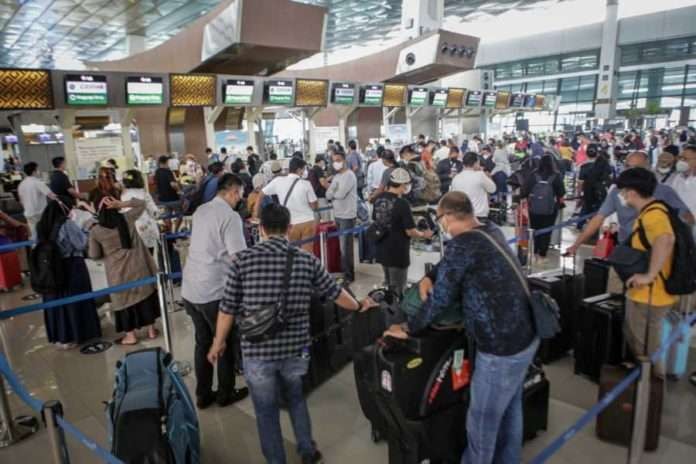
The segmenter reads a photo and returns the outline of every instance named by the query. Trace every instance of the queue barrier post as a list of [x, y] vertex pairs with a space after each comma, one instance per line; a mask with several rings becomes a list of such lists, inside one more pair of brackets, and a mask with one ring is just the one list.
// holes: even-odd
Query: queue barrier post
[[42, 418], [47, 429], [51, 448], [51, 453], [55, 464], [70, 464], [70, 459], [63, 429], [58, 426], [57, 419], [58, 416], [63, 417], [63, 409], [62, 404], [58, 401], [53, 400], [45, 403], [42, 408]]
[[[164, 273], [169, 276], [172, 272], [172, 268], [169, 250], [168, 239], [166, 234], [161, 234], [159, 244], [161, 259], [164, 269]], [[168, 303], [174, 305], [175, 300], [174, 295], [173, 282], [168, 278], [165, 283], [165, 288], [167, 295]], [[162, 307], [162, 311], [168, 311], [167, 306]], [[172, 307], [172, 313], [176, 310]]]
[[535, 255], [534, 242], [535, 230], [531, 226], [528, 230], [527, 251], [527, 273], [532, 275], [533, 271], [534, 253]]
[[323, 267], [326, 268], [327, 264], [327, 257], [326, 259], [327, 253], [326, 249], [327, 243], [327, 235], [326, 231], [321, 231], [319, 235], [320, 243], [320, 260]]
[[641, 368], [641, 374], [637, 384], [631, 440], [627, 462], [630, 464], [639, 464], [641, 460], [644, 450], [650, 400], [651, 378], [651, 373], [652, 365], [650, 359], [646, 356], [641, 356], [638, 358]]
[[171, 341], [171, 333], [169, 321], [169, 312], [167, 309], [167, 298], [165, 288], [168, 280], [165, 274], [161, 272], [156, 275], [157, 283], [156, 285], [158, 298], [161, 310], [161, 315], [165, 345], [166, 350], [173, 355], [173, 347]]
[[0, 372], [0, 448], [7, 447], [24, 439], [38, 431], [38, 420], [32, 416], [27, 416], [15, 418], [12, 416], [6, 391], [4, 377]]

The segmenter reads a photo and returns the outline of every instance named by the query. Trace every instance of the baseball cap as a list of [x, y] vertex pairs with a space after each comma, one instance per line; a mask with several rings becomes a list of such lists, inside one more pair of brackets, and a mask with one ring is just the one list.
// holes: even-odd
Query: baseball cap
[[401, 168], [395, 168], [390, 175], [390, 182], [397, 184], [405, 184], [411, 182], [411, 177], [405, 169]]

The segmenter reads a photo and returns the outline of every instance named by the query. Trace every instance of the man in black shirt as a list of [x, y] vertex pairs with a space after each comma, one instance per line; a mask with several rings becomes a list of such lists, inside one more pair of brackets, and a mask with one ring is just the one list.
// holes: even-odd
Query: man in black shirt
[[320, 154], [321, 155], [316, 155], [314, 165], [308, 173], [308, 179], [310, 182], [318, 199], [325, 199], [326, 189], [328, 182], [326, 178], [325, 164], [326, 162], [324, 156]]
[[578, 177], [579, 181], [578, 189], [582, 196], [582, 207], [581, 216], [598, 211], [607, 195], [611, 182], [611, 167], [608, 162], [600, 152], [597, 144], [589, 144], [586, 150], [588, 160], [581, 166]]
[[246, 149], [247, 153], [247, 163], [250, 176], [252, 177], [258, 173], [262, 164], [261, 160], [258, 154], [254, 153], [254, 150], [252, 146], [248, 146]]
[[[402, 168], [396, 168], [391, 172], [386, 191], [380, 194], [374, 201], [373, 220], [389, 232], [376, 245], [376, 261], [382, 265], [387, 285], [394, 292], [400, 295], [403, 291], [407, 282], [408, 268], [410, 264], [410, 238], [431, 238], [433, 234], [431, 230], [419, 231], [416, 227], [409, 203], [402, 197], [410, 192], [411, 184], [411, 178], [408, 172]], [[398, 314], [393, 316], [392, 323], [401, 322], [404, 318]]]
[[450, 147], [449, 158], [439, 161], [437, 165], [436, 171], [441, 183], [441, 190], [443, 194], [447, 193], [449, 191], [452, 180], [455, 175], [462, 171], [463, 166], [461, 161], [459, 159], [459, 150], [456, 146]]
[[[407, 323], [408, 332], [414, 333], [426, 327], [442, 313], [459, 303], [467, 334], [475, 341], [476, 351], [475, 367], [470, 388], [470, 402], [467, 420], [468, 447], [461, 462], [474, 463], [502, 462], [506, 463], [521, 462], [522, 428], [522, 395], [525, 376], [539, 344], [533, 324], [524, 276], [501, 231], [492, 223], [481, 224], [475, 217], [471, 201], [462, 191], [448, 192], [439, 202], [437, 214], [442, 230], [453, 237], [448, 243], [446, 252], [438, 265], [419, 285], [420, 293], [425, 302], [421, 312]], [[387, 334], [399, 338], [407, 337], [403, 326], [392, 326]]]
[[154, 175], [157, 193], [158, 202], [163, 204], [175, 202], [179, 202], [179, 193], [178, 195], [179, 186], [172, 171], [168, 166], [169, 156], [160, 156], [158, 162], [159, 166]]
[[57, 157], [52, 160], [52, 164], [55, 170], [51, 172], [49, 186], [50, 190], [58, 197], [72, 197], [76, 199], [81, 199], [81, 196], [73, 186], [68, 176], [65, 172], [65, 157]]

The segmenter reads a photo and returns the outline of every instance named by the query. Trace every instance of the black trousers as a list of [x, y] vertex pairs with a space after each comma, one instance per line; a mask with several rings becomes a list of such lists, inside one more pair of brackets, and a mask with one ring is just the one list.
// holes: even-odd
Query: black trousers
[[[530, 225], [535, 230], [546, 228], [554, 225], [555, 223], [558, 212], [550, 215], [539, 215], [530, 213]], [[541, 235], [536, 235], [534, 238], [534, 253], [542, 257], [546, 257], [550, 244], [552, 232], [548, 232]]]
[[[194, 367], [197, 379], [196, 392], [197, 397], [209, 396], [212, 392], [214, 368], [207, 360], [207, 355], [214, 338], [219, 304], [219, 300], [202, 304], [194, 304], [184, 299], [185, 310], [194, 323], [195, 339]], [[218, 395], [228, 395], [232, 393], [235, 387], [235, 350], [236, 330], [233, 326], [227, 341], [227, 348], [217, 363], [218, 389]]]

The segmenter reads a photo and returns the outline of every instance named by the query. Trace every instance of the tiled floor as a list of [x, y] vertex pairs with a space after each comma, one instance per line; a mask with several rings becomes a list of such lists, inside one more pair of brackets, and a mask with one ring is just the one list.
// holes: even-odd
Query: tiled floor
[[[14, 370], [34, 396], [42, 400], [57, 399], [63, 403], [67, 419], [92, 438], [106, 447], [107, 436], [103, 402], [110, 398], [115, 363], [125, 353], [125, 348], [116, 346], [98, 355], [83, 355], [76, 351], [58, 351], [46, 342], [41, 313], [34, 313], [0, 323], [0, 345]], [[352, 366], [348, 366], [335, 377], [313, 392], [308, 399], [316, 439], [330, 464], [374, 464], [387, 462], [387, 445], [371, 443], [369, 425], [362, 415], [357, 398]], [[251, 402], [246, 400], [238, 404], [222, 409], [216, 407], [200, 412], [204, 463], [262, 463]], [[597, 386], [585, 379], [574, 375], [570, 357], [545, 367], [551, 383], [551, 400], [549, 429], [524, 447], [524, 459], [529, 460], [582, 415], [596, 400]], [[645, 455], [643, 463], [694, 463], [696, 454], [696, 389], [684, 380], [670, 384], [663, 419], [663, 435], [659, 450]], [[549, 461], [561, 464], [611, 464], [625, 462], [627, 454], [626, 449], [601, 442], [594, 437], [594, 428], [591, 424], [573, 438]], [[34, 464], [51, 462], [46, 433], [42, 431], [29, 439], [0, 451], [0, 463], [19, 463]], [[175, 357], [183, 361], [192, 361], [192, 324], [184, 312], [171, 314]], [[353, 287], [359, 296], [383, 280], [379, 266], [361, 264], [358, 268], [358, 280]], [[71, 462], [75, 464], [99, 462], [90, 451], [69, 438]], [[415, 280], [421, 276], [425, 262], [436, 262], [437, 253], [414, 253], [410, 279]], [[0, 294], [0, 310], [26, 304], [20, 298], [31, 291], [23, 289], [10, 294]], [[282, 420], [290, 463], [298, 463], [293, 451], [294, 439], [288, 418], [285, 413]], [[14, 415], [30, 412], [12, 393], [10, 399]], [[91, 263], [96, 289], [104, 285], [103, 271]], [[103, 322], [106, 340], [115, 338], [112, 326], [105, 317]], [[193, 386], [194, 379], [192, 373], [185, 378], [189, 387]], [[143, 342], [142, 347], [164, 342], [160, 339], [155, 342]], [[696, 370], [696, 353], [692, 353], [692, 367]]]

